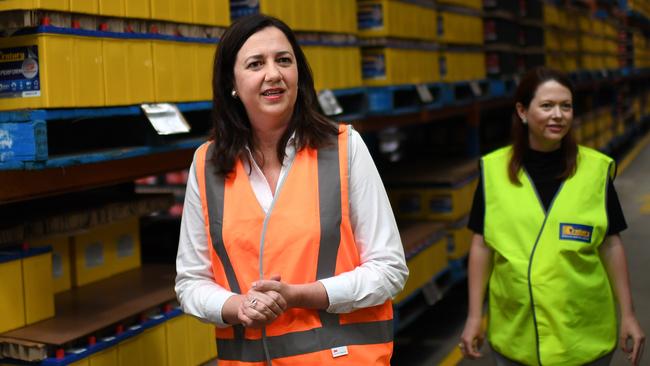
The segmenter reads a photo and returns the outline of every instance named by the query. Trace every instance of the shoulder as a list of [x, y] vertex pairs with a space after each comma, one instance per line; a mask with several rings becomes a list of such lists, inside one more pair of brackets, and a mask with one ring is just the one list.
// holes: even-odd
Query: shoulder
[[501, 160], [502, 159], [509, 158], [512, 150], [512, 146], [508, 144], [508, 146], [503, 147], [493, 151], [483, 156], [481, 159], [483, 161]]
[[581, 157], [601, 162], [608, 164], [612, 163], [614, 160], [610, 157], [601, 152], [591, 148], [582, 145], [578, 145], [578, 151]]

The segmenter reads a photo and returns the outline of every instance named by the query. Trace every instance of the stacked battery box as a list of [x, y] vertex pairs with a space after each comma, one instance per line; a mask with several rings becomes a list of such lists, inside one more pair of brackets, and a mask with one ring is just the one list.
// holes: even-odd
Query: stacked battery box
[[583, 114], [575, 120], [574, 131], [577, 142], [582, 145], [597, 149], [601, 149], [605, 148], [618, 132], [617, 127], [618, 123], [611, 107], [602, 107]]
[[578, 40], [580, 55], [580, 68], [583, 70], [592, 71], [616, 69], [619, 67], [618, 56], [618, 37], [617, 26], [610, 21], [590, 17], [582, 14], [577, 14], [579, 36]]
[[354, 1], [342, 0], [315, 0], [311, 1], [295, 0], [264, 0], [256, 1], [234, 0], [230, 3], [233, 19], [258, 12], [276, 17], [287, 23], [295, 32], [310, 65], [317, 90], [354, 88], [362, 86], [360, 66], [361, 55], [356, 36], [357, 24], [355, 14], [356, 5]]
[[8, 34], [0, 40], [1, 73], [6, 76], [0, 82], [0, 96], [4, 98], [0, 110], [31, 108], [69, 108], [114, 106], [158, 102], [183, 102], [211, 100], [210, 76], [217, 40], [224, 27], [229, 24], [228, 1], [194, 0], [188, 3], [180, 0], [127, 2], [123, 1], [8, 1], [0, 4], [0, 15], [10, 25]]
[[542, 3], [535, 0], [522, 1], [516, 2], [491, 0], [484, 2], [484, 36], [486, 47], [486, 54], [487, 72], [489, 76], [494, 77], [509, 76], [523, 72], [528, 69], [545, 64], [543, 48], [544, 36], [542, 25]]
[[547, 54], [546, 59], [546, 66], [566, 72], [576, 72], [580, 67], [579, 53], [580, 49], [580, 37], [578, 31], [578, 24], [574, 17], [576, 14], [570, 10], [545, 3], [543, 10], [545, 30], [545, 50]]
[[455, 82], [482, 79], [486, 78], [485, 57], [482, 47], [484, 43], [483, 30], [484, 24], [481, 15], [481, 1], [467, 0], [444, 0], [437, 3], [437, 39], [440, 45], [439, 67], [441, 80], [445, 82]]
[[357, 4], [359, 35], [362, 39], [362, 72], [364, 85], [373, 86], [385, 86], [405, 84], [437, 83], [440, 79], [439, 71], [436, 66], [438, 54], [437, 45], [433, 42], [437, 39], [436, 28], [436, 12], [432, 4], [422, 3], [412, 3], [394, 0], [359, 0]]

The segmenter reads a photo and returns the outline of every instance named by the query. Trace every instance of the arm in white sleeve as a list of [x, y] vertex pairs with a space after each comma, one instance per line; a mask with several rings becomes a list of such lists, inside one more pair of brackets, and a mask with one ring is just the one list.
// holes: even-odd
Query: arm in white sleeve
[[234, 294], [216, 283], [214, 279], [210, 257], [198, 184], [193, 163], [190, 169], [186, 190], [176, 263], [177, 273], [175, 284], [175, 290], [183, 311], [187, 313], [222, 327], [228, 326], [223, 320], [221, 315], [223, 303]]
[[350, 203], [350, 220], [361, 262], [360, 266], [353, 270], [330, 278], [320, 280], [327, 292], [330, 304], [327, 311], [333, 313], [346, 313], [358, 309], [378, 305], [395, 296], [402, 290], [408, 276], [408, 270], [398, 229], [386, 192], [376, 167], [366, 146], [358, 132], [351, 130], [349, 147], [350, 165], [349, 199]]

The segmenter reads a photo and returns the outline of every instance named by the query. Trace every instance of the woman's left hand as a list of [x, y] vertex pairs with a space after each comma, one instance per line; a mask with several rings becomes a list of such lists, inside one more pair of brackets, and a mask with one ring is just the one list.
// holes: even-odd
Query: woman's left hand
[[257, 281], [252, 284], [252, 290], [264, 293], [269, 292], [275, 292], [279, 294], [286, 302], [286, 307], [288, 308], [295, 307], [295, 299], [296, 295], [292, 288], [292, 286], [284, 282], [281, 282], [281, 278], [278, 274], [270, 277], [270, 279], [266, 280], [261, 280]]
[[[642, 358], [645, 344], [645, 335], [640, 326], [635, 316], [633, 315], [629, 315], [621, 317], [620, 336], [620, 346], [623, 351], [628, 354], [627, 357], [630, 362], [635, 366], [637, 366]], [[628, 343], [629, 339], [633, 342], [632, 347], [628, 347]]]

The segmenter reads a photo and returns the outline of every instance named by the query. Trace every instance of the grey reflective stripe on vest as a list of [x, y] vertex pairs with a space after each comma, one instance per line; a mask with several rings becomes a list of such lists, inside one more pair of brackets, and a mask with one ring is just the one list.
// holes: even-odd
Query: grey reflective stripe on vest
[[[225, 180], [222, 176], [217, 176], [214, 165], [210, 160], [214, 152], [214, 142], [207, 148], [205, 159], [205, 177], [206, 197], [208, 211], [210, 232], [213, 248], [217, 254], [223, 266], [230, 290], [235, 293], [240, 294], [241, 290], [229, 257], [224, 245], [222, 232], [223, 226], [224, 196]], [[244, 331], [243, 326], [238, 325], [234, 327], [234, 333], [235, 339], [244, 339]]]
[[[316, 275], [318, 280], [334, 276], [336, 267], [337, 256], [341, 238], [340, 234], [341, 216], [341, 186], [338, 143], [338, 139], [335, 139], [335, 143], [331, 146], [319, 149], [317, 153], [318, 161], [318, 179], [320, 226], [320, 235], [319, 252]], [[339, 316], [320, 309], [319, 315], [323, 327], [339, 325]]]
[[[375, 322], [346, 324], [333, 327], [327, 327], [315, 328], [310, 330], [290, 333], [280, 336], [266, 337], [271, 359], [300, 355], [347, 345], [379, 344], [391, 342], [393, 338], [393, 320]], [[218, 358], [224, 360], [236, 360], [244, 362], [265, 362], [261, 339], [255, 340], [246, 339], [242, 340], [217, 339]]]

